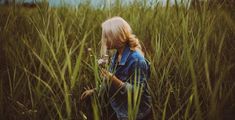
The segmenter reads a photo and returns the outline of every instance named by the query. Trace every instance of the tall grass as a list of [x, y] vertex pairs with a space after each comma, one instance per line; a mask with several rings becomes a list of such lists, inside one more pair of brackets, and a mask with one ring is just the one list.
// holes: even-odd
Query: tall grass
[[[151, 64], [151, 79], [149, 80], [153, 101], [154, 119], [225, 119], [230, 116], [232, 119], [235, 106], [234, 91], [235, 83], [233, 82], [234, 62], [235, 58], [234, 39], [235, 23], [230, 13], [219, 7], [211, 9], [206, 3], [203, 7], [196, 9], [192, 8], [188, 9], [182, 6], [172, 6], [162, 7], [157, 5], [151, 7], [135, 2], [127, 6], [121, 6], [118, 2], [110, 8], [93, 8], [88, 4], [83, 4], [76, 8], [63, 7], [59, 8], [51, 8], [43, 7], [32, 9], [17, 7], [5, 7], [1, 6], [0, 20], [0, 24], [1, 62], [4, 66], [1, 65], [0, 98], [0, 114], [2, 119], [79, 119], [85, 119], [83, 111], [86, 106], [78, 100], [86, 85], [97, 86], [103, 81], [100, 79], [96, 61], [99, 54], [99, 43], [101, 36], [101, 31], [100, 24], [106, 19], [112, 16], [120, 16], [127, 20], [132, 26], [134, 34], [136, 34], [143, 44], [146, 55]], [[95, 119], [100, 119], [101, 115], [99, 109], [104, 103], [97, 99], [92, 103]], [[130, 119], [135, 118], [135, 114], [138, 110], [135, 105], [133, 109], [130, 105], [128, 113]], [[92, 52], [88, 52], [87, 48], [92, 48]], [[134, 98], [137, 105], [138, 107], [138, 99]], [[133, 98], [129, 96], [129, 102]]]

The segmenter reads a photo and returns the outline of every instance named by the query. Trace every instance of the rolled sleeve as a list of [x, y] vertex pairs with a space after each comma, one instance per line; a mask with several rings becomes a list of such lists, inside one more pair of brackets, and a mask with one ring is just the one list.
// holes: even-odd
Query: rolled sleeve
[[148, 74], [149, 71], [148, 70], [149, 68], [145, 60], [138, 60], [137, 62], [137, 60], [131, 65], [128, 75], [129, 73], [129, 80], [122, 85], [120, 91], [121, 94], [126, 94], [128, 90], [129, 90], [133, 91], [135, 87], [135, 86], [139, 86], [140, 88], [145, 87], [146, 81], [148, 78], [149, 77]]
[[121, 86], [121, 88], [120, 93], [123, 94], [127, 93], [127, 91], [132, 89], [132, 85], [130, 83], [126, 82]]

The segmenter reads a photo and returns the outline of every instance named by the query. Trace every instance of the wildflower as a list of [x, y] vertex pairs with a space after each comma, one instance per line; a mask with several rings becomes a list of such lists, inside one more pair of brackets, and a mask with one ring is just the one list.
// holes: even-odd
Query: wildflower
[[86, 49], [90, 52], [93, 50], [90, 48]]
[[105, 55], [104, 57], [98, 60], [98, 65], [102, 67], [104, 67], [107, 63], [108, 65], [108, 55]]
[[94, 56], [92, 54], [92, 50], [93, 49], [89, 48], [87, 50], [90, 57]]

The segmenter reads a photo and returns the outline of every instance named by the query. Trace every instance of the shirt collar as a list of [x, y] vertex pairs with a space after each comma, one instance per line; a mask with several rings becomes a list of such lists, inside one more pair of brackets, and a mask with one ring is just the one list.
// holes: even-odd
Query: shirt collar
[[[131, 51], [129, 46], [127, 45], [126, 45], [122, 54], [122, 57], [120, 63], [119, 61], [119, 65], [125, 65], [126, 62], [128, 57], [129, 56]], [[114, 63], [117, 58], [118, 54], [118, 52], [116, 51], [112, 60], [112, 63]]]

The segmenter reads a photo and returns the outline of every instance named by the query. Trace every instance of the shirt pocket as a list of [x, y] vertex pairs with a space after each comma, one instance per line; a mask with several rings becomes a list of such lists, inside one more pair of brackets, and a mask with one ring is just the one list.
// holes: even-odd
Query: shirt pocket
[[117, 76], [121, 81], [126, 82], [127, 81], [129, 76], [128, 75], [128, 70], [127, 69], [123, 69], [123, 70], [118, 71]]

